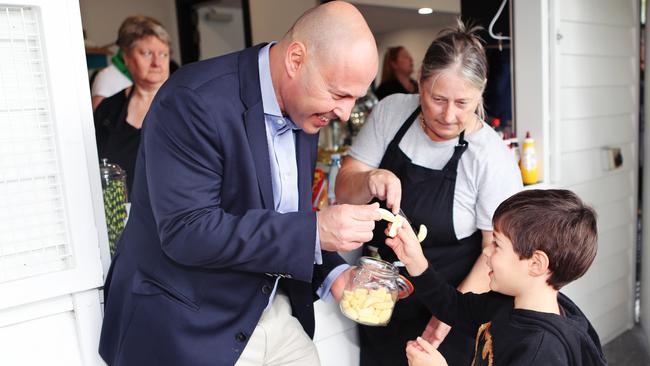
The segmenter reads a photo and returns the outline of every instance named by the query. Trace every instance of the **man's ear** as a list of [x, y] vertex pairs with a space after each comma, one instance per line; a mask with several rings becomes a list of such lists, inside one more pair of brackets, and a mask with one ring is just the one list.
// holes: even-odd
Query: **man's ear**
[[306, 47], [302, 42], [294, 41], [287, 48], [285, 58], [285, 67], [288, 75], [291, 79], [297, 74], [301, 67], [303, 67], [306, 59]]
[[529, 260], [529, 274], [534, 277], [541, 276], [549, 274], [549, 266], [550, 264], [549, 259], [546, 253], [540, 250], [535, 250], [532, 256]]

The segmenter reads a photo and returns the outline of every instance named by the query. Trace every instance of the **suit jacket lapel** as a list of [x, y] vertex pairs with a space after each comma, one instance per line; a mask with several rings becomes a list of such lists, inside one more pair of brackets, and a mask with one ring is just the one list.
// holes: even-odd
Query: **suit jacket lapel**
[[270, 165], [270, 159], [266, 134], [262, 103], [260, 102], [252, 108], [246, 111], [244, 115], [247, 135], [250, 149], [252, 154], [256, 170], [257, 177], [263, 202], [265, 208], [270, 209], [274, 209], [274, 202], [272, 188], [272, 183]]
[[314, 166], [317, 152], [317, 147], [318, 135], [309, 135], [302, 131], [300, 131], [295, 135], [296, 141], [296, 153], [298, 173], [299, 206], [299, 210], [304, 211], [311, 211], [312, 207], [312, 186]]
[[258, 182], [263, 202], [264, 208], [273, 209], [274, 205], [268, 146], [266, 136], [266, 129], [263, 110], [259, 79], [258, 52], [265, 44], [261, 44], [244, 50], [240, 53], [239, 64], [240, 97], [247, 109], [244, 115], [244, 123], [248, 141], [255, 165]]
[[[244, 115], [245, 127], [250, 148], [253, 156], [256, 172], [264, 207], [268, 209], [274, 209], [274, 204], [269, 155], [259, 80], [258, 51], [266, 44], [261, 44], [242, 51], [240, 57], [239, 77], [240, 83], [240, 96], [247, 109]], [[304, 211], [311, 211], [312, 206], [311, 197], [311, 188], [317, 152], [318, 134], [312, 136], [300, 131], [295, 134], [296, 142], [296, 155], [298, 172], [299, 210]]]

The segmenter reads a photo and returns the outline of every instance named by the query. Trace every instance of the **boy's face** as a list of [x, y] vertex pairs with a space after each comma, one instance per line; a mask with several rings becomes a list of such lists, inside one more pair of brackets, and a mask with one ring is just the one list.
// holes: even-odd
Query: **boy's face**
[[487, 259], [487, 264], [490, 269], [490, 289], [510, 296], [518, 296], [521, 292], [526, 287], [527, 279], [529, 275], [529, 259], [520, 259], [518, 254], [514, 252], [512, 243], [506, 236], [495, 230], [493, 233], [493, 241], [482, 250]]

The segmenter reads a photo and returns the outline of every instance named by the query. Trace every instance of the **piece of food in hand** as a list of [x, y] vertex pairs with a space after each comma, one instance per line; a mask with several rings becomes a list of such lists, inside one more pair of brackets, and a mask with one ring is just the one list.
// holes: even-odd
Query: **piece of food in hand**
[[421, 224], [419, 227], [419, 232], [418, 230], [417, 238], [419, 242], [423, 242], [427, 235], [427, 229], [425, 225]]
[[[402, 226], [402, 223], [407, 220], [400, 215], [394, 215], [389, 211], [385, 209], [381, 208], [375, 209], [380, 213], [381, 219], [392, 223], [391, 229], [389, 231], [389, 236], [394, 237], [397, 233], [397, 229]], [[417, 238], [420, 243], [426, 238], [427, 234], [427, 229], [425, 225], [421, 224], [418, 231]]]
[[381, 219], [390, 222], [394, 222], [395, 220], [395, 215], [394, 215], [389, 211], [385, 209], [381, 208], [377, 208], [376, 211], [380, 213], [381, 217]]
[[367, 325], [382, 325], [387, 323], [391, 316], [395, 301], [394, 297], [386, 288], [370, 289], [359, 288], [352, 291], [344, 291], [343, 297], [340, 304], [341, 310], [348, 318]]
[[398, 228], [400, 228], [405, 220], [401, 215], [395, 215], [395, 221], [393, 221], [389, 230], [388, 236], [392, 238], [396, 236]]

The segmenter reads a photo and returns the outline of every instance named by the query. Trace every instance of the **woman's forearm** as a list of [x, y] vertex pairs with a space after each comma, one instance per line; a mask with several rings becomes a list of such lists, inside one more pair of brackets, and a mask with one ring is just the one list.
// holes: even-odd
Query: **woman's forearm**
[[372, 169], [364, 164], [357, 161], [354, 158], [346, 157], [340, 170], [339, 170], [335, 184], [335, 189], [336, 199], [338, 203], [353, 204], [364, 204], [369, 202], [372, 198], [367, 184], [368, 175]]
[[[481, 254], [476, 261], [470, 272], [458, 287], [458, 290], [463, 293], [469, 292], [478, 293], [483, 293], [490, 290], [489, 283], [490, 283], [489, 274], [489, 268], [486, 262], [486, 258]], [[492, 231], [482, 231], [482, 247], [491, 242], [492, 240]]]

